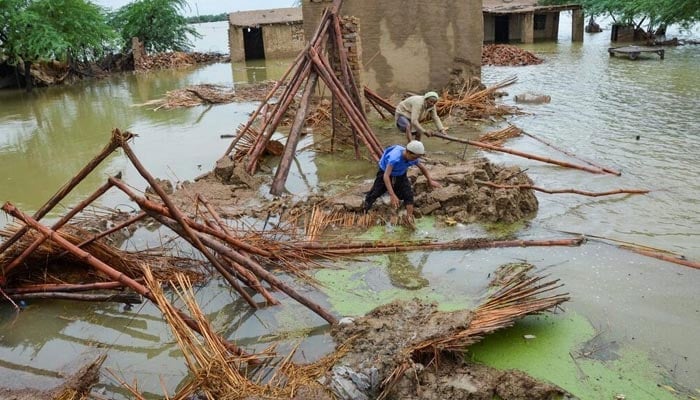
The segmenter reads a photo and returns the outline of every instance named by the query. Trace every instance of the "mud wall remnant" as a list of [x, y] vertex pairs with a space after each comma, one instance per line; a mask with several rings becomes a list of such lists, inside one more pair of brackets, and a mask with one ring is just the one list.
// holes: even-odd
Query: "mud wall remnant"
[[[363, 69], [361, 80], [368, 86], [377, 89], [380, 94], [386, 95], [404, 91], [420, 92], [429, 89], [441, 89], [447, 85], [452, 74], [456, 72], [468, 79], [474, 76], [481, 77], [480, 55], [483, 38], [483, 25], [481, 7], [481, 0], [470, 0], [459, 2], [444, 0], [425, 2], [414, 0], [346, 0], [341, 10], [341, 15], [350, 15], [359, 19]], [[330, 4], [329, 0], [303, 0], [304, 31], [308, 38], [318, 24], [323, 9]]]

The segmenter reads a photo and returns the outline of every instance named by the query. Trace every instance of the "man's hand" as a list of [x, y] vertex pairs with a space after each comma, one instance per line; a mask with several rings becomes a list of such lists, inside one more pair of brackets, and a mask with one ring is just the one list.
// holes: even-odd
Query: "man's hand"
[[391, 203], [395, 208], [398, 208], [400, 204], [400, 202], [399, 198], [395, 195], [390, 195]]
[[434, 180], [430, 179], [428, 181], [429, 185], [433, 188], [438, 188], [442, 187], [442, 184]]
[[429, 131], [425, 131], [425, 135], [428, 137], [429, 137], [433, 136], [433, 132]]

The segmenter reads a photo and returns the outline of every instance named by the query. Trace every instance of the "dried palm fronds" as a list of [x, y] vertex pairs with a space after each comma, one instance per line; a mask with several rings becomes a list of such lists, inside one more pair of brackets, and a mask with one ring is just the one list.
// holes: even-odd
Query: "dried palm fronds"
[[236, 98], [236, 91], [230, 88], [221, 85], [207, 84], [202, 84], [187, 87], [166, 92], [166, 96], [160, 99], [152, 100], [142, 104], [137, 104], [137, 106], [142, 106], [153, 107], [154, 111], [164, 108], [167, 109], [190, 107], [206, 104], [220, 104], [233, 102]]
[[496, 104], [495, 97], [495, 93], [504, 88], [517, 82], [517, 77], [513, 76], [484, 89], [479, 80], [470, 80], [457, 95], [452, 95], [448, 91], [444, 91], [441, 97], [436, 104], [438, 114], [442, 116], [447, 115], [458, 115], [463, 118], [470, 119], [482, 119], [491, 116], [497, 116], [512, 115], [520, 113], [517, 107]]
[[[150, 263], [153, 267], [155, 274], [163, 280], [173, 276], [175, 272], [185, 272], [192, 280], [201, 280], [204, 276], [190, 267], [194, 264], [199, 267], [199, 262], [194, 260], [166, 255], [164, 249], [154, 249], [138, 252], [127, 252], [97, 240], [82, 247], [94, 257], [132, 278], [141, 277], [141, 271], [140, 262]], [[23, 272], [21, 277], [23, 284], [36, 283], [71, 283], [71, 271], [75, 272], [76, 267], [92, 270], [84, 260], [68, 252], [62, 247], [48, 239], [27, 257], [24, 262], [34, 273]], [[29, 231], [14, 245], [0, 255], [0, 265], [4, 265], [17, 256], [41, 235], [35, 231]], [[69, 224], [60, 229], [57, 233], [63, 238], [76, 245], [92, 237], [94, 234], [75, 225]], [[10, 237], [22, 227], [14, 224], [0, 230], [0, 237]], [[56, 269], [56, 276], [46, 273], [46, 269], [53, 266], [63, 266]], [[85, 282], [85, 274], [77, 274], [76, 279], [81, 282]], [[106, 277], [94, 276], [94, 282], [109, 280]], [[191, 268], [182, 268], [186, 266]]]
[[[191, 316], [199, 325], [202, 336], [197, 335], [190, 329], [162, 291], [161, 284], [154, 277], [149, 268], [144, 268], [146, 282], [171, 329], [183, 354], [192, 378], [173, 398], [180, 399], [190, 398], [195, 394], [203, 395], [210, 399], [237, 399], [255, 396], [278, 398], [291, 398], [300, 387], [313, 387], [323, 390], [317, 379], [345, 354], [343, 349], [313, 364], [306, 366], [297, 366], [290, 361], [293, 353], [278, 362], [272, 377], [266, 379], [269, 369], [259, 369], [245, 373], [240, 367], [253, 359], [260, 361], [273, 361], [274, 354], [270, 348], [264, 352], [243, 357], [233, 354], [221, 343], [210, 323], [197, 304], [191, 282], [183, 275], [177, 275], [172, 285], [179, 299], [186, 305]], [[137, 389], [128, 387], [138, 398]]]
[[501, 329], [512, 326], [516, 320], [527, 315], [538, 314], [556, 307], [570, 299], [567, 293], [554, 294], [543, 298], [539, 295], [551, 292], [563, 286], [558, 279], [542, 283], [543, 277], [530, 277], [525, 272], [511, 275], [499, 290], [489, 296], [486, 301], [476, 309], [467, 328], [444, 336], [431, 338], [412, 344], [405, 349], [401, 357], [403, 361], [393, 370], [383, 382], [384, 389], [379, 399], [386, 398], [393, 387], [410, 367], [418, 360], [423, 361], [425, 365], [436, 362], [442, 353], [463, 351], [470, 345], [479, 341], [486, 335]]
[[352, 228], [350, 227], [361, 228], [368, 228], [377, 225], [383, 221], [374, 213], [362, 213], [350, 212], [343, 210], [327, 211], [316, 205], [312, 210], [305, 228], [306, 236], [305, 240], [309, 242], [317, 241], [325, 230], [329, 227]]
[[488, 132], [480, 136], [477, 141], [494, 145], [500, 146], [508, 139], [520, 136], [523, 130], [513, 125], [508, 126], [499, 130]]

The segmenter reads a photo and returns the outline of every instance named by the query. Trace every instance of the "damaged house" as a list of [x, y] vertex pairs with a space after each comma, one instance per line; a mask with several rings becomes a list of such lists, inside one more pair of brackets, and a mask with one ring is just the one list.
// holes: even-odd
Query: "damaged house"
[[305, 46], [305, 42], [301, 8], [282, 8], [278, 9], [247, 11], [236, 12], [229, 14], [229, 47], [232, 62], [238, 62], [254, 59], [277, 58], [292, 57], [299, 53]]

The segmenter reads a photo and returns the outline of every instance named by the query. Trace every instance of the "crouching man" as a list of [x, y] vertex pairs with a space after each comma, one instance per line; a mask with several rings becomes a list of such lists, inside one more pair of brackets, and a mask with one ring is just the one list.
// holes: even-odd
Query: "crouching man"
[[427, 169], [420, 162], [420, 157], [425, 154], [424, 146], [420, 141], [412, 140], [405, 147], [398, 145], [390, 146], [384, 152], [379, 162], [379, 168], [373, 186], [366, 196], [363, 206], [366, 213], [378, 198], [388, 191], [393, 206], [398, 208], [401, 199], [406, 207], [408, 221], [413, 223], [414, 199], [412, 188], [407, 175], [408, 168], [415, 165], [419, 168], [431, 187], [441, 187], [440, 183], [432, 180]]

